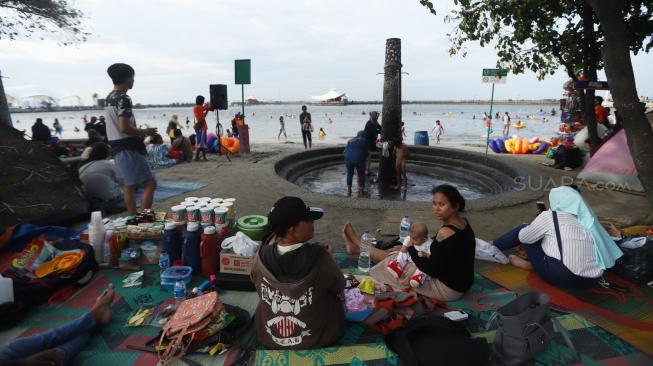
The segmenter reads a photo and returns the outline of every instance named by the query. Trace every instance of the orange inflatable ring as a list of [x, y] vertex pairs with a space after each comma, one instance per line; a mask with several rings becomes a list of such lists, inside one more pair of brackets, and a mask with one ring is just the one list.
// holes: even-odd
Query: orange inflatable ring
[[233, 137], [229, 137], [221, 136], [220, 141], [220, 142], [222, 146], [221, 148], [223, 153], [227, 152], [227, 151], [233, 154], [235, 154], [239, 152], [240, 144], [239, 139]]

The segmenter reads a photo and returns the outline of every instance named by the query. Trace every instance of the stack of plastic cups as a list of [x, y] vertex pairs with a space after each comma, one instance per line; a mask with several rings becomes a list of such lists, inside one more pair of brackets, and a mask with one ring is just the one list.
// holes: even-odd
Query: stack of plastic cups
[[215, 226], [219, 236], [222, 237], [226, 237], [229, 231], [228, 220], [228, 215], [229, 209], [221, 206], [217, 206], [214, 210], [214, 214]]
[[199, 223], [201, 218], [200, 213], [200, 207], [198, 206], [189, 206], [191, 207], [187, 207], [187, 222], [195, 222]]
[[171, 217], [174, 223], [184, 223], [186, 222], [187, 214], [186, 207], [188, 206], [182, 205], [176, 205], [171, 208]]
[[200, 208], [200, 223], [203, 229], [204, 228], [208, 226], [212, 226], [214, 222], [214, 215], [213, 208], [209, 206], [205, 206]]
[[234, 198], [228, 198], [223, 200], [223, 202], [221, 206], [226, 208], [229, 210], [228, 217], [228, 224], [230, 228], [234, 225], [236, 216], [235, 211], [235, 203], [236, 199]]

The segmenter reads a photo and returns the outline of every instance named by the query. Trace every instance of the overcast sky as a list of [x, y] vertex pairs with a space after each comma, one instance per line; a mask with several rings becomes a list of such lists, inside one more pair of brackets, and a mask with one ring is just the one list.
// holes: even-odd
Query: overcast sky
[[[405, 100], [489, 99], [491, 86], [480, 84], [482, 68], [495, 66], [495, 50], [471, 45], [467, 58], [448, 55], [449, 42], [445, 36], [454, 26], [443, 21], [448, 8], [445, 1], [436, 1], [439, 12], [435, 17], [415, 0], [342, 0], [320, 1], [296, 0], [271, 1], [259, 0], [79, 0], [71, 2], [85, 13], [84, 25], [92, 34], [86, 43], [72, 46], [58, 46], [56, 38], [42, 40], [37, 37], [12, 42], [0, 40], [0, 68], [8, 94], [21, 97], [34, 93], [48, 93], [56, 97], [78, 95], [88, 104], [96, 91], [102, 98], [113, 88], [105, 70], [112, 62], [130, 63], [136, 69], [136, 83], [130, 94], [135, 103], [191, 102], [198, 93], [208, 95], [208, 85], [212, 83], [228, 84], [230, 100], [240, 100], [240, 86], [234, 85], [234, 59], [247, 58], [252, 59], [252, 85], [245, 85], [245, 95], [267, 100], [308, 100], [310, 95], [320, 95], [332, 88], [348, 93], [351, 100], [381, 100], [383, 64], [386, 38], [397, 37], [402, 39], [402, 59], [404, 75], [402, 91]], [[538, 81], [533, 74], [509, 75], [507, 84], [497, 86], [495, 97], [501, 99], [560, 98], [566, 77], [562, 71], [544, 81]], [[653, 96], [653, 54], [632, 57], [639, 95]]]

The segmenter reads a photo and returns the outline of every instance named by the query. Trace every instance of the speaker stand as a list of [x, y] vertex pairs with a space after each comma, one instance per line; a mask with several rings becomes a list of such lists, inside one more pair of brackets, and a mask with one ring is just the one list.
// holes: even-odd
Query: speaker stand
[[231, 162], [231, 160], [229, 156], [230, 152], [221, 143], [221, 138], [223, 130], [222, 126], [219, 120], [219, 109], [216, 109], [216, 133], [217, 137], [218, 153], [219, 155], [223, 155], [222, 151], [224, 147], [224, 154], [228, 161]]

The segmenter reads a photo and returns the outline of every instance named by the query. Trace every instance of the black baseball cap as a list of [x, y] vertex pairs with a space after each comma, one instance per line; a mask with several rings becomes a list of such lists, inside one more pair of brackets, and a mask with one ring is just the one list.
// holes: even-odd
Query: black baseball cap
[[323, 212], [321, 208], [307, 206], [301, 198], [297, 197], [286, 196], [278, 200], [271, 209], [268, 215], [268, 220], [271, 231], [278, 235], [285, 235], [287, 230], [301, 221], [314, 221], [319, 219], [323, 216]]

